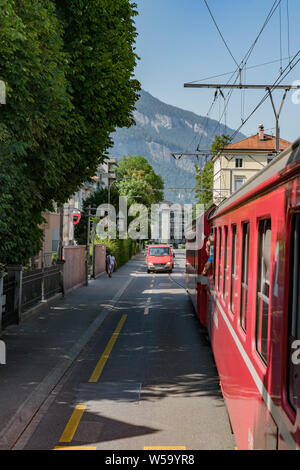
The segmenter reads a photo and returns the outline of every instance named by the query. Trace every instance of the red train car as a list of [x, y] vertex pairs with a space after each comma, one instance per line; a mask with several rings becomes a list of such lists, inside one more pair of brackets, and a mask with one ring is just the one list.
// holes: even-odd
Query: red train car
[[[193, 303], [200, 319], [207, 327], [220, 379], [222, 392], [226, 402], [238, 449], [300, 449], [300, 380], [299, 376], [300, 346], [300, 137], [258, 174], [212, 211], [206, 213], [207, 223], [205, 239], [211, 231], [215, 239], [212, 269], [205, 282], [201, 277], [203, 262], [203, 249], [193, 249], [187, 243], [187, 286], [193, 297]], [[206, 298], [201, 289], [206, 282]]]
[[206, 251], [206, 245], [209, 233], [209, 223], [208, 219], [215, 206], [214, 206], [201, 215], [201, 220], [194, 221], [191, 227], [188, 228], [188, 233], [196, 235], [186, 240], [186, 282], [187, 290], [189, 293], [195, 310], [202, 325], [206, 327], [207, 321], [207, 309], [202, 306], [207, 304], [207, 285], [208, 279], [202, 273], [209, 256]]

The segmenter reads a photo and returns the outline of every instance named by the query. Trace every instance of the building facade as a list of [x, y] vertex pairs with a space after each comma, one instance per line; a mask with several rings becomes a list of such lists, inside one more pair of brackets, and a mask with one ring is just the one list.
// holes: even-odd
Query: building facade
[[156, 217], [155, 224], [151, 224], [151, 234], [153, 241], [157, 243], [168, 244], [172, 244], [176, 245], [185, 243], [185, 235], [184, 206], [179, 204], [164, 200], [159, 205]]
[[[276, 155], [276, 137], [271, 135], [265, 134], [263, 125], [260, 125], [257, 134], [227, 146], [218, 154], [213, 159], [214, 166], [213, 185], [213, 203], [218, 204], [224, 199], [228, 197], [241, 187], [248, 179], [252, 177], [263, 168], [270, 163]], [[280, 152], [285, 149], [291, 144], [286, 140], [280, 138]]]

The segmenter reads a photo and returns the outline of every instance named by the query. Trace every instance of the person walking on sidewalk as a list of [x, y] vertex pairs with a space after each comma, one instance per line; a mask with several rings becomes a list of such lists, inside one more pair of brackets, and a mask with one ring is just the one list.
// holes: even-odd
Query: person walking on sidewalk
[[107, 256], [107, 268], [108, 276], [111, 277], [114, 270], [114, 266], [116, 265], [117, 267], [117, 263], [115, 258], [112, 252]]

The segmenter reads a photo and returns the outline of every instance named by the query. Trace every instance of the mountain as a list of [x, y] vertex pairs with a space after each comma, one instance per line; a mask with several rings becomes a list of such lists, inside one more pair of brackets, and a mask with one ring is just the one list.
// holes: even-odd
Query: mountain
[[[110, 156], [120, 160], [123, 155], [142, 155], [149, 161], [155, 172], [161, 175], [165, 184], [165, 199], [175, 202], [184, 203], [194, 203], [194, 193], [190, 188], [195, 187], [195, 164], [204, 165], [204, 157], [199, 157], [199, 161], [194, 157], [183, 157], [175, 160], [171, 153], [193, 153], [199, 144], [201, 149], [210, 149], [212, 143], [216, 134], [232, 134], [234, 130], [219, 124], [216, 120], [210, 119], [165, 103], [157, 99], [147, 92], [142, 90], [134, 112], [136, 125], [129, 128], [118, 129], [111, 135], [114, 145], [110, 150]], [[239, 140], [246, 138], [240, 132], [235, 139]], [[179, 190], [173, 188], [184, 188]]]

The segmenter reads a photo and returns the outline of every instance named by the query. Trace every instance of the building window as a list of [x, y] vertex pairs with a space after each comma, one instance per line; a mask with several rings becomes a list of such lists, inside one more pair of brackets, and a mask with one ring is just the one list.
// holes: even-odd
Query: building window
[[236, 191], [243, 185], [245, 178], [244, 176], [235, 176], [234, 179], [234, 191]]
[[243, 230], [242, 253], [242, 262], [241, 279], [241, 283], [240, 318], [240, 325], [246, 333], [247, 313], [247, 309], [248, 287], [248, 274], [249, 252], [249, 223], [243, 223]]
[[287, 391], [287, 395], [289, 403], [296, 413], [298, 403], [298, 373], [299, 367], [297, 363], [298, 361], [293, 360], [293, 353], [299, 349], [299, 344], [294, 342], [300, 339], [299, 329], [300, 299], [300, 218], [300, 213], [293, 216], [290, 243], [290, 263], [289, 300], [288, 319], [287, 364], [287, 374], [286, 379]]
[[235, 158], [235, 168], [243, 168], [244, 164], [244, 162], [242, 158]]
[[271, 219], [266, 219], [259, 222], [258, 245], [257, 274], [256, 314], [256, 330], [255, 335], [256, 349], [259, 354], [267, 365], [268, 326], [269, 324], [269, 308], [270, 266], [271, 244]]
[[53, 229], [52, 232], [52, 252], [57, 252], [58, 250], [60, 236], [60, 232], [59, 229]]
[[230, 308], [232, 313], [234, 313], [234, 290], [235, 284], [236, 264], [236, 244], [237, 238], [236, 225], [232, 225], [232, 234], [231, 255], [231, 279], [230, 300]]

